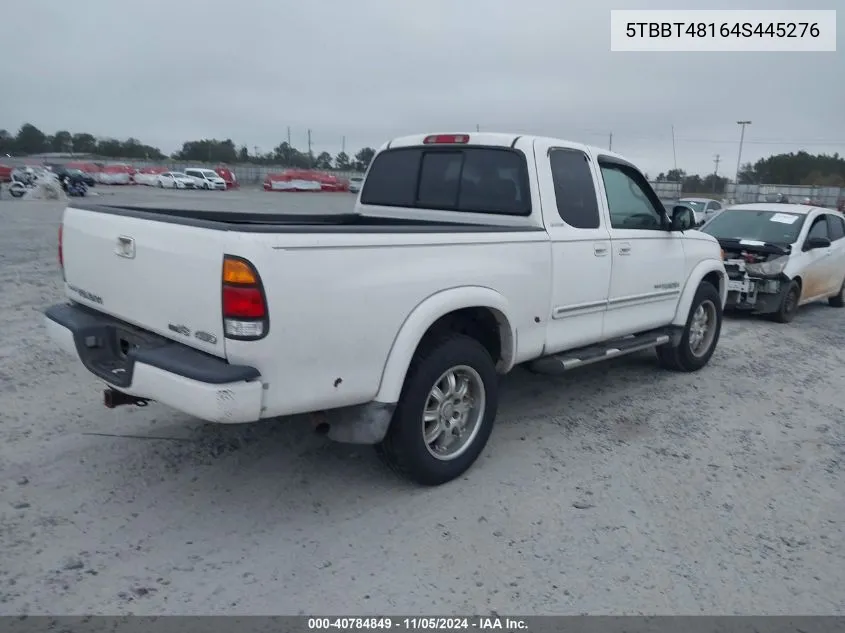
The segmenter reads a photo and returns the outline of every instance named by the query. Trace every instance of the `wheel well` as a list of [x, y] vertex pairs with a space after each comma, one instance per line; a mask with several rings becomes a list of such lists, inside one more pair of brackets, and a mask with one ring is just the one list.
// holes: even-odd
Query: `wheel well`
[[706, 282], [712, 285], [721, 292], [724, 281], [723, 277], [719, 272], [715, 271], [711, 271], [703, 277], [702, 282]]
[[[441, 317], [431, 325], [423, 336], [417, 348], [418, 351], [448, 333], [459, 333], [473, 338], [483, 345], [490, 354], [493, 361], [497, 364], [504, 360], [510, 360], [504, 357], [503, 340], [510, 342], [510, 332], [505, 316], [496, 310], [484, 307], [474, 307], [456, 310]], [[508, 349], [507, 356], [511, 355]]]

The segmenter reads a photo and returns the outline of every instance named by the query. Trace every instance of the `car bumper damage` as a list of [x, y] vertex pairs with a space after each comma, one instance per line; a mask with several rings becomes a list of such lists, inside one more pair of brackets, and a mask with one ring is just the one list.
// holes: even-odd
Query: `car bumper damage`
[[747, 311], [756, 314], [763, 314], [777, 312], [782, 302], [783, 296], [789, 286], [789, 278], [785, 275], [781, 274], [769, 277], [748, 275], [744, 260], [727, 260], [725, 265], [728, 276], [728, 294], [725, 308], [730, 310]]
[[127, 324], [121, 321], [75, 304], [58, 304], [45, 310], [45, 322], [49, 336], [61, 349], [78, 358], [89, 371], [106, 382], [108, 387], [104, 396], [104, 404], [110, 408], [126, 404], [141, 405], [153, 400], [206, 421], [224, 423], [252, 422], [261, 418], [264, 387], [257, 369], [246, 366], [231, 365], [224, 360]]

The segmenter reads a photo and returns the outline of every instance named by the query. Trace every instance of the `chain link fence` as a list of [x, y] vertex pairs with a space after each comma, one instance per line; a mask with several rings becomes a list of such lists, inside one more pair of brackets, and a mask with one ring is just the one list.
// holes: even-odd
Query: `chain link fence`
[[808, 199], [814, 204], [834, 208], [845, 199], [845, 188], [803, 185], [742, 184], [737, 187], [734, 183], [727, 183], [724, 193], [719, 194], [710, 192], [681, 191], [682, 187], [680, 183], [659, 181], [651, 183], [661, 199], [676, 199], [682, 197], [698, 197], [711, 198], [717, 200], [726, 200], [736, 204], [763, 202], [775, 202], [779, 196], [783, 195], [792, 203], [802, 203]]

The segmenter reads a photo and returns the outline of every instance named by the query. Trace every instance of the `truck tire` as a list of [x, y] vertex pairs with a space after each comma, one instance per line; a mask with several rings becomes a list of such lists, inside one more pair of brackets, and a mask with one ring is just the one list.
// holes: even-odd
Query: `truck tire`
[[409, 368], [401, 396], [385, 439], [375, 447], [378, 455], [389, 467], [402, 476], [421, 485], [432, 486], [441, 485], [458, 477], [469, 469], [483, 450], [492, 431], [498, 404], [498, 377], [491, 355], [477, 340], [461, 334], [450, 334], [422, 347], [417, 353]]
[[682, 335], [677, 346], [666, 344], [656, 348], [659, 364], [664, 368], [676, 371], [691, 372], [697, 371], [707, 364], [715, 350], [720, 336], [723, 314], [720, 292], [710, 282], [702, 282], [696, 291]]
[[797, 281], [792, 280], [783, 296], [781, 303], [777, 311], [771, 315], [773, 320], [779, 323], [790, 323], [796, 317], [801, 294], [801, 286]]
[[828, 298], [828, 302], [830, 306], [840, 308], [845, 307], [845, 281], [843, 281], [843, 284], [837, 294], [833, 296]]

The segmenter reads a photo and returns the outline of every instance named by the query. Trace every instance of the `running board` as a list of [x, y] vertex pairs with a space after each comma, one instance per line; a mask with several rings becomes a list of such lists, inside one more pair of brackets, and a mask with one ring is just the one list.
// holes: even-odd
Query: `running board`
[[672, 333], [669, 329], [662, 328], [612, 340], [601, 344], [584, 347], [537, 359], [528, 364], [528, 369], [537, 373], [548, 374], [558, 374], [572, 369], [653, 348], [671, 342], [673, 338]]

